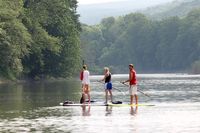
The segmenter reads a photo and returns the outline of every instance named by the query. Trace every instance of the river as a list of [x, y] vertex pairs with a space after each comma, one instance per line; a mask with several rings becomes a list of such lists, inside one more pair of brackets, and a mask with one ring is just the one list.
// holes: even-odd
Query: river
[[[195, 133], [200, 133], [200, 75], [174, 74], [138, 74], [138, 89], [149, 96], [146, 96], [138, 91], [139, 103], [156, 106], [139, 106], [138, 108], [126, 106], [120, 107], [88, 106], [66, 107], [58, 105], [59, 103], [68, 100], [78, 102], [80, 98], [80, 81], [76, 80], [56, 81], [18, 83], [0, 84], [0, 132], [40, 132], [63, 132], [78, 133], [82, 132], [89, 133], [137, 133], [186, 133], [190, 132]], [[119, 82], [126, 79], [127, 79], [129, 75], [113, 75], [112, 78], [114, 100], [118, 101], [129, 102], [128, 88]], [[104, 102], [104, 93], [103, 84], [95, 81], [102, 78], [102, 76], [91, 76], [91, 96], [93, 100]]]

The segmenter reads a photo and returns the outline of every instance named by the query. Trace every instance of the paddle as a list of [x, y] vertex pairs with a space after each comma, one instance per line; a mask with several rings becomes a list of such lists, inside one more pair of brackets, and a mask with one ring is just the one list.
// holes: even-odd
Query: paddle
[[[138, 91], [148, 97], [151, 97], [149, 95], [145, 93], [138, 89]], [[130, 86], [122, 82], [119, 82], [126, 86]]]
[[81, 105], [84, 101], [83, 95], [84, 95], [83, 93], [80, 100]]
[[[124, 94], [122, 95], [125, 95], [124, 92], [123, 92], [119, 89], [116, 88], [112, 86], [113, 89], [117, 90], [122, 93]], [[97, 82], [104, 84], [103, 82], [97, 80]]]

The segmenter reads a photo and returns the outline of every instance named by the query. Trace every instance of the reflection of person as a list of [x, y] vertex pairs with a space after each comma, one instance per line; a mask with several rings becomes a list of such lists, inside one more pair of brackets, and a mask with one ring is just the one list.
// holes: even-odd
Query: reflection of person
[[112, 95], [112, 87], [111, 78], [111, 74], [108, 67], [104, 67], [104, 78], [100, 81], [105, 81], [104, 87], [105, 91], [105, 99], [106, 99], [105, 103], [107, 104], [108, 100], [108, 91], [110, 95], [111, 102], [113, 102]]
[[112, 114], [112, 106], [106, 106], [106, 114], [105, 115], [107, 116]]
[[136, 115], [137, 114], [138, 106], [135, 107], [135, 108], [131, 106], [130, 113], [132, 115]]
[[82, 87], [82, 92], [83, 102], [81, 103], [85, 103], [85, 98], [87, 94], [89, 104], [90, 102], [90, 81], [89, 76], [90, 74], [88, 70], [87, 71], [87, 66], [85, 65], [83, 65], [83, 72]]
[[82, 108], [82, 115], [85, 116], [90, 116], [90, 104], [87, 109], [87, 105], [83, 105], [81, 106]]
[[123, 83], [123, 84], [127, 82], [129, 82], [130, 87], [129, 85], [130, 100], [130, 104], [133, 104], [133, 100], [135, 96], [135, 104], [138, 104], [137, 87], [137, 85], [136, 72], [133, 67], [133, 64], [129, 64], [129, 71], [130, 69], [129, 74], [129, 79], [121, 83]]

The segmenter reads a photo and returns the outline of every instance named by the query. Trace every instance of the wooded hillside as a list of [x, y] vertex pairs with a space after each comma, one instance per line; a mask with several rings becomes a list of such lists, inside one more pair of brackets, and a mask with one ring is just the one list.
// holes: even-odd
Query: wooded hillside
[[[127, 71], [127, 66], [129, 63], [133, 63], [138, 71], [142, 73], [149, 72], [181, 72], [190, 70], [191, 66], [195, 67], [194, 66], [194, 62], [196, 67], [200, 59], [200, 9], [195, 9], [189, 13], [186, 17], [181, 18], [177, 17], [171, 17], [158, 21], [153, 20], [149, 19], [144, 15], [139, 13], [129, 14], [123, 17], [116, 18], [112, 17], [107, 18], [102, 20], [102, 21], [99, 25], [91, 26], [83, 25], [83, 31], [81, 34], [81, 42], [83, 50], [83, 56], [85, 60], [86, 58], [89, 65], [90, 63], [91, 69], [95, 72], [100, 72], [101, 67], [105, 66], [109, 66], [116, 73], [123, 73]], [[98, 71], [99, 65], [100, 67]]]
[[80, 42], [79, 37], [81, 26], [80, 28], [79, 17], [76, 12], [77, 4], [77, 0], [9, 0], [0, 0], [0, 77], [11, 79], [27, 78], [31, 78], [36, 79], [48, 77], [69, 77], [73, 75], [76, 70], [79, 66], [80, 58]]

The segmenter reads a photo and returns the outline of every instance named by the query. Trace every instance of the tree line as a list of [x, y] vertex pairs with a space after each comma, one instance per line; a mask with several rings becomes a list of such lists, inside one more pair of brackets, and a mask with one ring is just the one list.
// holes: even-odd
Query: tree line
[[52, 77], [71, 77], [76, 71], [79, 67], [80, 57], [80, 37], [81, 25], [79, 21], [79, 16], [76, 11], [77, 7], [77, 0], [9, 0], [0, 0], [0, 77], [10, 79], [14, 79], [29, 78], [36, 79]]
[[117, 18], [111, 17], [106, 18], [102, 20], [100, 24], [91, 26], [86, 25], [82, 25], [81, 41], [82, 53], [83, 58], [87, 59], [87, 63], [89, 64], [91, 70], [95, 73], [101, 72], [101, 67], [108, 66], [112, 69], [114, 73], [122, 73], [127, 72], [127, 65], [132, 62], [135, 66], [137, 71], [142, 73], [149, 72], [189, 72], [200, 73], [200, 14], [200, 9], [195, 9], [190, 12], [184, 17], [170, 17], [160, 20], [152, 20], [140, 13], [133, 13], [123, 16]]

